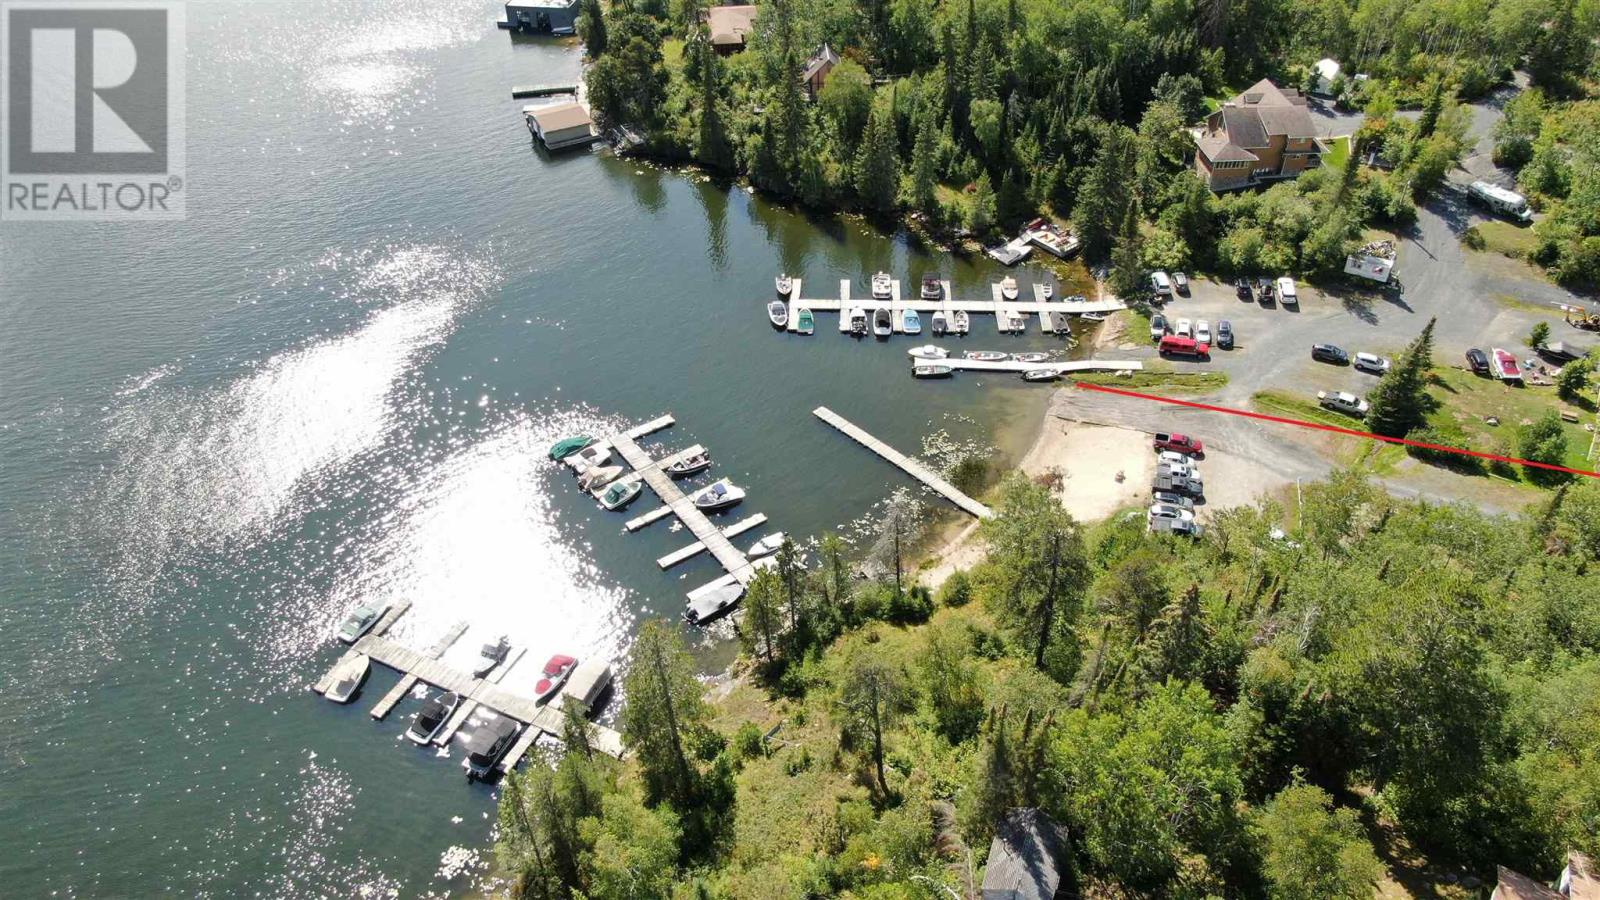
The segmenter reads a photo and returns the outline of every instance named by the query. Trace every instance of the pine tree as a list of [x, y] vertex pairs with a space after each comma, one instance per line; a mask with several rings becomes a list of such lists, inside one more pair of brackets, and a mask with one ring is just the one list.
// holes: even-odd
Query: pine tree
[[600, 57], [606, 52], [607, 42], [606, 24], [599, 0], [582, 0], [579, 15], [578, 30], [584, 42], [587, 54], [592, 59]]
[[1348, 138], [1349, 144], [1349, 152], [1341, 171], [1340, 181], [1335, 200], [1335, 205], [1342, 205], [1348, 200], [1353, 200], [1351, 192], [1357, 180], [1361, 163], [1361, 142], [1357, 136], [1353, 135]]
[[1126, 128], [1112, 125], [1106, 131], [1087, 174], [1078, 192], [1073, 221], [1076, 231], [1082, 241], [1085, 257], [1098, 262], [1108, 257], [1131, 198], [1131, 186], [1136, 156], [1130, 134]]
[[992, 184], [987, 173], [983, 173], [978, 177], [968, 213], [968, 229], [980, 237], [984, 236], [994, 227], [997, 203]]
[[1125, 212], [1115, 248], [1112, 253], [1112, 267], [1108, 285], [1114, 295], [1126, 301], [1140, 295], [1144, 288], [1144, 268], [1141, 260], [1142, 242], [1138, 221], [1137, 205], [1130, 203]]
[[916, 209], [931, 217], [937, 212], [936, 186], [937, 182], [937, 147], [938, 135], [933, 113], [924, 104], [921, 114], [911, 162], [911, 189], [910, 204]]
[[681, 812], [690, 809], [696, 793], [697, 773], [686, 745], [691, 732], [702, 726], [708, 713], [691, 660], [677, 631], [664, 621], [650, 621], [642, 626], [629, 655], [628, 673], [623, 683], [627, 702], [621, 717], [622, 734], [630, 749], [637, 755], [649, 802], [668, 801]]
[[865, 207], [878, 212], [888, 212], [894, 209], [898, 192], [899, 176], [899, 162], [895, 135], [890, 113], [885, 104], [877, 104], [871, 114], [858, 158], [855, 184], [858, 196]]
[[1420, 335], [1407, 348], [1368, 396], [1370, 407], [1367, 418], [1368, 426], [1376, 433], [1391, 437], [1400, 437], [1423, 424], [1430, 402], [1426, 389], [1427, 377], [1432, 365], [1432, 336], [1435, 320], [1430, 319]]
[[758, 571], [748, 587], [743, 601], [744, 615], [739, 630], [747, 653], [761, 656], [770, 666], [775, 660], [775, 651], [782, 618], [779, 595], [779, 580], [769, 567]]
[[704, 165], [717, 171], [729, 171], [733, 164], [733, 152], [718, 108], [719, 94], [720, 61], [710, 47], [704, 26], [692, 41], [699, 59], [699, 71], [701, 84], [700, 101], [700, 119], [696, 147], [696, 157]]
[[1417, 123], [1416, 134], [1418, 141], [1424, 140], [1432, 135], [1436, 128], [1445, 102], [1445, 94], [1444, 83], [1442, 76], [1435, 76], [1429, 94]]

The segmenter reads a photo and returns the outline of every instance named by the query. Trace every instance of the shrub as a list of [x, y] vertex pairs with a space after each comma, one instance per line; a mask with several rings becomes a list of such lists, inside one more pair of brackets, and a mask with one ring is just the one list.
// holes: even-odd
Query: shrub
[[[1481, 473], [1483, 466], [1482, 459], [1451, 452], [1407, 445], [1408, 455], [1424, 462], [1470, 473]], [[1412, 440], [1449, 447], [1462, 447], [1466, 443], [1464, 435], [1452, 425], [1431, 425], [1407, 435]]]
[[1459, 239], [1462, 245], [1467, 248], [1472, 250], [1481, 251], [1485, 249], [1486, 243], [1479, 228], [1475, 225], [1473, 225], [1464, 230], [1461, 234]]
[[980, 456], [970, 455], [964, 457], [951, 468], [948, 479], [952, 484], [964, 493], [973, 494], [980, 492], [986, 481], [990, 470], [989, 461]]
[[766, 745], [764, 731], [753, 722], [745, 722], [737, 729], [732, 740], [732, 748], [736, 757], [742, 761], [766, 755]]
[[946, 607], [957, 608], [964, 606], [970, 601], [972, 588], [970, 576], [963, 570], [958, 570], [950, 575], [940, 588], [939, 597], [940, 603]]
[[897, 624], [914, 624], [924, 622], [931, 616], [934, 604], [931, 593], [925, 586], [917, 585], [903, 592], [897, 597], [891, 592], [886, 619]]

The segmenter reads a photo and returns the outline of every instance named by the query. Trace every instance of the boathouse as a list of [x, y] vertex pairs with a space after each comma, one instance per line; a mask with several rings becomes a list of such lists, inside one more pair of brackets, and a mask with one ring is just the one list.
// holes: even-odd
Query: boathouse
[[577, 14], [577, 0], [507, 0], [505, 6], [504, 27], [515, 30], [558, 35], [575, 34]]
[[524, 113], [529, 129], [548, 149], [553, 150], [591, 143], [595, 137], [594, 124], [587, 110], [577, 102], [567, 102], [525, 107]]

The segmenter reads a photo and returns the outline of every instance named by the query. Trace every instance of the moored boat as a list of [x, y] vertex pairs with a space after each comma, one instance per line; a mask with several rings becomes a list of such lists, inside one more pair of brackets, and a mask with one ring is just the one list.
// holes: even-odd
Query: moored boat
[[921, 334], [921, 324], [920, 317], [916, 310], [912, 309], [905, 309], [903, 312], [902, 325], [902, 332], [908, 334]]
[[1050, 357], [1048, 353], [1040, 352], [1025, 352], [1019, 353], [1011, 354], [1011, 359], [1019, 362], [1030, 363], [1046, 362]]
[[534, 688], [534, 699], [536, 704], [546, 703], [558, 691], [576, 666], [578, 661], [575, 657], [558, 654], [551, 657], [546, 663]]
[[1094, 322], [1098, 322], [1103, 321], [1107, 318], [1107, 314], [1102, 312], [1090, 312], [1079, 315], [1079, 318], [1085, 321]]
[[956, 310], [953, 315], [951, 326], [951, 332], [962, 335], [969, 333], [970, 328], [970, 318], [968, 313], [964, 310]]
[[948, 351], [943, 348], [931, 344], [929, 345], [922, 345], [908, 350], [908, 355], [918, 359], [935, 360], [945, 359], [948, 355]]
[[703, 451], [664, 467], [664, 471], [672, 478], [683, 478], [703, 471], [709, 468], [712, 463], [708, 452]]
[[943, 335], [949, 333], [949, 322], [943, 310], [933, 311], [930, 322], [930, 332], [934, 335]]
[[481, 645], [479, 657], [473, 666], [472, 673], [475, 678], [483, 678], [505, 661], [510, 651], [510, 642], [507, 636], [503, 635], [494, 643]]
[[597, 491], [623, 474], [623, 467], [616, 465], [594, 466], [580, 476], [578, 482], [580, 489], [587, 491]]
[[1061, 374], [1060, 370], [1052, 368], [1028, 369], [1021, 374], [1022, 380], [1030, 382], [1046, 382], [1053, 381], [1059, 378]]
[[929, 379], [944, 378], [952, 376], [953, 369], [950, 365], [936, 364], [913, 365], [912, 373], [914, 378]]
[[876, 337], [887, 338], [893, 334], [892, 313], [888, 307], [879, 307], [873, 311], [873, 332]]
[[942, 284], [936, 275], [930, 274], [924, 276], [921, 284], [920, 295], [923, 300], [936, 300], [941, 299], [943, 293]]
[[424, 746], [432, 742], [439, 734], [459, 706], [461, 699], [455, 692], [445, 692], [427, 700], [405, 733], [405, 737], [414, 743]]
[[1008, 353], [997, 351], [965, 351], [964, 356], [967, 360], [980, 361], [986, 361], [995, 362], [1002, 361], [1008, 358]]
[[742, 598], [745, 588], [736, 582], [718, 587], [687, 603], [683, 617], [691, 624], [700, 625], [724, 613], [733, 607]]
[[869, 331], [868, 318], [866, 311], [858, 306], [849, 310], [849, 329], [852, 336], [863, 336]]
[[636, 476], [618, 480], [611, 483], [597, 499], [602, 507], [610, 511], [618, 510], [630, 503], [640, 495], [642, 488], [642, 480]]
[[775, 284], [776, 292], [779, 297], [788, 298], [792, 290], [792, 278], [786, 274], [781, 274], [776, 277]]
[[563, 439], [552, 446], [549, 452], [549, 458], [553, 461], [559, 461], [570, 455], [583, 449], [594, 442], [594, 438], [584, 435], [580, 435]]
[[877, 300], [892, 300], [892, 278], [888, 273], [880, 272], [872, 276], [870, 284], [872, 297]]
[[1047, 280], [1042, 283], [1041, 288], [1041, 293], [1044, 301], [1050, 301], [1054, 299], [1055, 294], [1055, 290], [1053, 282]]
[[575, 453], [566, 456], [562, 461], [580, 475], [593, 467], [602, 466], [609, 462], [610, 456], [609, 448], [597, 445], [590, 445]]
[[363, 653], [349, 653], [337, 663], [331, 674], [332, 683], [324, 694], [326, 699], [341, 704], [350, 702], [359, 690], [370, 670], [370, 659]]
[[711, 484], [695, 494], [692, 499], [696, 507], [704, 512], [728, 508], [741, 502], [745, 496], [745, 491], [725, 479]]
[[808, 308], [801, 307], [798, 311], [798, 316], [796, 329], [799, 334], [810, 335], [814, 333], [814, 319], [812, 311]]
[[781, 328], [786, 327], [788, 320], [788, 308], [786, 304], [781, 301], [774, 301], [769, 303], [767, 308], [769, 319], [774, 327]]
[[764, 536], [751, 546], [747, 556], [753, 559], [770, 555], [777, 552], [781, 547], [785, 539], [785, 534], [781, 532], [775, 532]]
[[1015, 301], [1018, 296], [1018, 284], [1015, 278], [1008, 275], [1000, 281], [1000, 291], [1003, 298], [1008, 301]]
[[387, 605], [363, 604], [356, 607], [341, 625], [338, 636], [341, 641], [348, 644], [353, 644], [370, 630], [387, 610]]
[[469, 779], [486, 778], [498, 764], [510, 748], [521, 728], [517, 721], [503, 716], [497, 717], [478, 726], [465, 740], [466, 757], [462, 766], [467, 770]]

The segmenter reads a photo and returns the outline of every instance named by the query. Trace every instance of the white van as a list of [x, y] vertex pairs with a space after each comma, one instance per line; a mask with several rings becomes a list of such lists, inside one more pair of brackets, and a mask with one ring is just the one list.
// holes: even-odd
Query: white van
[[1277, 292], [1279, 301], [1285, 305], [1297, 306], [1298, 303], [1295, 283], [1292, 278], [1286, 277], [1280, 277], [1277, 282]]
[[1172, 283], [1168, 275], [1163, 271], [1157, 271], [1151, 275], [1151, 285], [1153, 290], [1156, 295], [1167, 298], [1171, 297], [1173, 293]]

